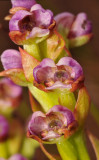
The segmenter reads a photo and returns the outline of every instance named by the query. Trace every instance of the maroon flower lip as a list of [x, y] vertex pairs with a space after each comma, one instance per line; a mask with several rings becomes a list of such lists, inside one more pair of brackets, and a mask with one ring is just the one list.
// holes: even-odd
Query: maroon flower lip
[[31, 135], [36, 136], [43, 140], [44, 141], [50, 141], [56, 138], [58, 138], [62, 136], [63, 135], [65, 135], [66, 130], [69, 130], [69, 126], [71, 126], [71, 124], [75, 124], [76, 121], [75, 120], [73, 113], [68, 109], [67, 108], [60, 105], [57, 105], [53, 107], [48, 111], [49, 112], [45, 114], [40, 111], [34, 112], [32, 117], [29, 123], [28, 127], [28, 131], [30, 135], [31, 137]]
[[72, 84], [78, 80], [76, 79], [79, 79], [82, 75], [83, 77], [83, 72], [82, 68], [79, 63], [72, 58], [70, 57], [63, 57], [63, 59], [62, 57], [56, 65], [54, 62], [54, 61], [48, 58], [43, 59], [43, 60], [38, 66], [34, 68], [33, 73], [34, 78], [37, 83], [39, 84], [43, 84], [47, 90], [50, 90], [58, 88], [66, 88], [70, 90], [71, 88], [72, 90]]

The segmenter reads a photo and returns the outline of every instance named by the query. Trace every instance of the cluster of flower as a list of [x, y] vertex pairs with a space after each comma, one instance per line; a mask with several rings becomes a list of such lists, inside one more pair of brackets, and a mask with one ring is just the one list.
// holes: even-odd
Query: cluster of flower
[[[27, 136], [35, 139], [41, 142], [55, 143], [57, 141], [62, 137], [68, 137], [74, 133], [84, 122], [89, 110], [90, 99], [84, 85], [84, 77], [83, 70], [81, 66], [77, 61], [72, 58], [68, 48], [73, 47], [80, 46], [88, 42], [92, 36], [92, 24], [88, 19], [86, 13], [81, 13], [76, 16], [70, 13], [66, 12], [59, 14], [54, 17], [52, 11], [44, 9], [41, 5], [36, 3], [35, 0], [11, 0], [12, 4], [12, 8], [10, 10], [10, 15], [6, 16], [6, 20], [10, 20], [9, 25], [9, 35], [12, 41], [18, 45], [22, 45], [23, 49], [19, 48], [19, 51], [12, 49], [7, 50], [2, 53], [1, 57], [1, 61], [5, 70], [6, 71], [1, 72], [0, 76], [5, 76], [11, 79], [15, 84], [28, 87], [33, 96], [33, 100], [36, 106], [36, 109], [33, 108], [34, 112], [29, 122]], [[0, 83], [0, 88], [4, 93], [4, 102], [0, 100], [0, 104], [11, 106], [11, 102], [15, 104], [14, 98], [18, 97], [22, 90], [7, 79], [3, 79]], [[1, 117], [0, 120], [5, 122], [1, 123], [1, 127], [5, 128], [7, 125], [6, 120]], [[78, 94], [77, 103], [75, 96], [75, 90]], [[7, 81], [6, 87], [2, 85]], [[38, 105], [40, 106], [40, 110], [38, 110]], [[0, 133], [0, 138], [2, 137], [2, 133]], [[12, 91], [7, 94], [8, 90]], [[13, 160], [13, 157], [8, 160]], [[37, 101], [39, 102], [35, 102], [35, 98]], [[8, 127], [6, 129], [8, 133]], [[73, 103], [74, 98], [75, 102]], [[5, 130], [3, 134], [5, 134]]]

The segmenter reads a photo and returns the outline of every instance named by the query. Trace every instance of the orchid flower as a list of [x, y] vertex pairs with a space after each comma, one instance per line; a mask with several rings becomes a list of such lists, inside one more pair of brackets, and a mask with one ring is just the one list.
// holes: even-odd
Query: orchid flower
[[64, 33], [67, 39], [69, 40], [71, 47], [76, 46], [82, 45], [88, 42], [92, 36], [92, 24], [90, 20], [88, 20], [88, 18], [86, 14], [87, 13], [80, 13], [76, 15], [78, 16], [75, 16], [72, 14], [68, 12], [65, 12], [61, 13], [55, 16], [54, 19], [55, 19], [57, 28], [59, 31], [60, 33], [63, 30], [66, 32]]
[[4, 79], [0, 79], [0, 112], [6, 112], [7, 109], [13, 108], [13, 109], [17, 106], [18, 106], [21, 100], [22, 93], [22, 89], [21, 87], [16, 85], [10, 80], [6, 78], [2, 78]]
[[[52, 29], [54, 25], [55, 25], [53, 21], [53, 13], [49, 10], [45, 10], [42, 6], [38, 4], [34, 4], [31, 8], [30, 11], [22, 9], [17, 11], [16, 12], [12, 17], [9, 23], [10, 35], [10, 37], [13, 41], [13, 37], [15, 41], [16, 39], [15, 37], [18, 32], [19, 36], [21, 33], [21, 36], [19, 40], [19, 43], [22, 43], [23, 39], [24, 41], [32, 38], [33, 39], [37, 37], [41, 37], [49, 35], [51, 27]], [[17, 41], [14, 42], [17, 43]]]
[[[63, 57], [63, 59], [62, 57], [56, 65], [54, 62], [54, 61], [48, 58], [43, 59], [43, 60], [38, 66], [34, 68], [33, 73], [35, 81], [39, 84], [43, 84], [46, 88], [48, 90], [52, 90], [58, 88], [65, 88], [69, 90], [73, 88], [73, 84], [79, 79], [81, 80], [77, 82], [80, 83], [79, 82], [83, 79], [80, 79], [80, 77], [83, 77], [83, 72], [82, 68], [79, 63], [72, 58], [70, 57]], [[78, 85], [77, 83], [76, 84]]]
[[63, 135], [67, 136], [66, 135], [68, 132], [68, 136], [70, 134], [71, 130], [72, 127], [75, 126], [76, 122], [73, 114], [70, 110], [65, 107], [60, 105], [57, 105], [53, 107], [45, 114], [44, 113], [40, 111], [34, 112], [32, 117], [29, 123], [28, 127], [28, 131], [30, 135], [30, 137], [33, 136], [35, 137], [36, 136], [43, 140], [44, 141], [53, 141], [53, 140], [58, 138], [62, 136]]

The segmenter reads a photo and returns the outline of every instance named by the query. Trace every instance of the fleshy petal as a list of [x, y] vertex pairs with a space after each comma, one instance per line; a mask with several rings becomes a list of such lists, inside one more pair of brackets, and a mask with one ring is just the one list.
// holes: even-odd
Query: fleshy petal
[[63, 106], [59, 105], [55, 105], [57, 106], [52, 107], [47, 114], [50, 114], [52, 112], [58, 112], [63, 114], [66, 119], [64, 122], [65, 123], [67, 123], [67, 126], [74, 121], [75, 121], [74, 115], [73, 115], [72, 111]]
[[36, 134], [37, 135], [42, 131], [48, 128], [48, 127], [45, 120], [45, 116], [41, 111], [37, 111], [36, 113], [35, 111], [30, 121], [28, 127], [28, 131], [29, 129], [30, 134]]
[[50, 58], [47, 58], [43, 59], [43, 61], [39, 64], [41, 65], [37, 65], [39, 66], [35, 67], [33, 71], [33, 75], [36, 81], [39, 83], [42, 81], [47, 80], [49, 78], [53, 77], [53, 75], [52, 68], [56, 68], [56, 66], [53, 60], [49, 59]]
[[49, 29], [43, 29], [38, 27], [34, 27], [30, 33], [26, 38], [26, 39], [38, 37], [41, 37], [49, 35], [50, 32]]
[[75, 17], [74, 15], [68, 12], [64, 12], [62, 13], [61, 13], [55, 16], [54, 18], [56, 22], [56, 26], [59, 27], [59, 25], [63, 27], [65, 27], [63, 28], [67, 30], [68, 33], [70, 29]]
[[43, 11], [45, 10], [41, 11], [43, 10], [35, 10], [34, 13], [35, 16], [33, 17], [35, 17], [36, 25], [39, 26], [46, 28], [49, 26], [50, 26], [50, 24], [52, 23], [53, 15], [52, 17], [53, 13], [52, 15], [51, 11], [47, 10]]
[[22, 68], [22, 65], [20, 52], [16, 51], [18, 50], [9, 49], [5, 51], [4, 51], [1, 56], [1, 61], [5, 70], [9, 69], [18, 68]]
[[33, 6], [32, 7], [30, 11], [31, 12], [35, 11], [36, 10], [40, 10], [44, 11], [44, 10], [40, 4], [36, 4]]
[[92, 32], [92, 25], [91, 21], [88, 20], [86, 13], [79, 13], [76, 17], [76, 18], [72, 26], [69, 34], [69, 38], [72, 38], [84, 35], [88, 34]]
[[57, 64], [57, 66], [63, 65], [66, 66], [70, 66], [73, 70], [72, 76], [74, 79], [75, 80], [81, 76], [83, 75], [83, 71], [81, 66], [80, 65], [77, 61], [70, 57], [65, 57], [61, 58]]
[[30, 9], [35, 3], [36, 5], [36, 1], [34, 0], [11, 0], [12, 3], [12, 7], [22, 7]]
[[29, 16], [33, 14], [25, 10], [20, 10], [18, 11], [17, 11], [10, 21], [9, 24], [9, 30], [12, 31], [20, 31], [19, 22], [20, 21], [27, 16]]

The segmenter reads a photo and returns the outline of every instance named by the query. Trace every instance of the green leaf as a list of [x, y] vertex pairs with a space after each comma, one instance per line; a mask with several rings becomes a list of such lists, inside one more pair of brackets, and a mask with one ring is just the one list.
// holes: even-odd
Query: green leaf
[[84, 122], [89, 112], [90, 106], [90, 98], [87, 91], [85, 87], [84, 87], [80, 89], [78, 95], [78, 97], [74, 112], [76, 120], [78, 121], [79, 125], [82, 125]]
[[0, 76], [4, 76], [9, 78], [16, 84], [22, 86], [27, 86], [28, 85], [28, 81], [26, 79], [24, 74], [23, 69], [8, 69], [10, 70], [6, 70], [2, 72], [0, 72]]
[[95, 152], [97, 159], [98, 160], [99, 160], [99, 139], [94, 136], [89, 132], [88, 136], [89, 134], [89, 138], [91, 142]]

